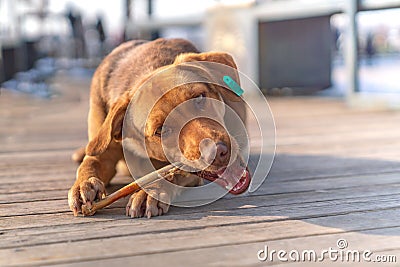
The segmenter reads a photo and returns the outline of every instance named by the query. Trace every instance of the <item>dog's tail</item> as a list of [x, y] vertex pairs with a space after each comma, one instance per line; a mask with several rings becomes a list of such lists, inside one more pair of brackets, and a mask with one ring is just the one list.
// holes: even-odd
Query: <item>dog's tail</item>
[[72, 154], [71, 159], [76, 162], [79, 163], [81, 163], [83, 160], [86, 154], [85, 151], [85, 147], [81, 147], [79, 148]]

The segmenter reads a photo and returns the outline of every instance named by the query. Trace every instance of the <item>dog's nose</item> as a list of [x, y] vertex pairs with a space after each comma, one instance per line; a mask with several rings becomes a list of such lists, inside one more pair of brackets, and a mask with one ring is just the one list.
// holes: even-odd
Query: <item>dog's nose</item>
[[229, 151], [228, 147], [225, 142], [220, 142], [216, 143], [212, 140], [207, 138], [200, 143], [200, 149], [202, 157], [208, 164], [218, 165], [222, 165], [226, 164], [229, 156]]

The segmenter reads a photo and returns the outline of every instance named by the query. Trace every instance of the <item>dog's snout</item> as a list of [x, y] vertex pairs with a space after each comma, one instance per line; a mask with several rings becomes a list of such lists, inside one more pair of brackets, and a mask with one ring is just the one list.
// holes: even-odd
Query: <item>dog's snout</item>
[[231, 146], [229, 134], [225, 129], [225, 127], [218, 122], [207, 118], [200, 118], [192, 120], [186, 124], [180, 132], [179, 142], [180, 149], [185, 159], [191, 161], [195, 161], [199, 160], [195, 165], [194, 167], [203, 169], [210, 167], [209, 169], [219, 169], [228, 165], [231, 155]]

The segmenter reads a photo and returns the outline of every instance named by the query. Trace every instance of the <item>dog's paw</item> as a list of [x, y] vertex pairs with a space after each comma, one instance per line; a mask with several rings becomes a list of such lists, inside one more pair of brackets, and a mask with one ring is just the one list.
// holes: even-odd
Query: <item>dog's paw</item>
[[89, 209], [94, 201], [100, 200], [105, 197], [106, 190], [103, 182], [99, 179], [95, 177], [92, 177], [88, 179], [80, 182], [76, 182], [68, 192], [68, 203], [71, 210], [76, 217], [82, 210], [82, 205], [85, 205], [89, 207]]
[[[144, 190], [141, 190], [131, 195], [131, 196], [126, 207], [126, 215], [134, 218], [138, 218], [146, 216], [147, 218], [151, 218], [153, 216], [160, 216], [167, 213], [169, 209], [170, 197], [168, 193], [161, 189], [152, 189], [149, 196]], [[156, 199], [151, 196], [157, 196], [157, 199]]]

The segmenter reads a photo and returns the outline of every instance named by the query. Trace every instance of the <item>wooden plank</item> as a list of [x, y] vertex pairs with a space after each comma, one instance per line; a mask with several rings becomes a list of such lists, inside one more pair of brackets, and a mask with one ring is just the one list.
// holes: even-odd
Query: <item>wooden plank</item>
[[[384, 185], [382, 186], [370, 186], [354, 188], [348, 188], [333, 190], [323, 190], [312, 192], [307, 192], [287, 194], [281, 194], [257, 196], [249, 196], [232, 200], [225, 198], [205, 206], [193, 208], [180, 208], [172, 207], [167, 216], [181, 215], [182, 216], [200, 214], [199, 216], [210, 213], [214, 211], [218, 212], [222, 210], [226, 211], [254, 207], [289, 206], [295, 204], [305, 204], [307, 203], [311, 205], [316, 202], [333, 201], [337, 201], [344, 200], [349, 201], [359, 198], [366, 198], [388, 194], [399, 194], [400, 186], [392, 186]], [[49, 226], [54, 227], [61, 225], [87, 223], [95, 223], [106, 220], [131, 220], [123, 216], [126, 199], [113, 205], [119, 209], [104, 212], [100, 212], [104, 215], [98, 214], [94, 217], [86, 218], [73, 218], [71, 212], [67, 211], [53, 214], [29, 215], [14, 217], [5, 217], [1, 218], [3, 230], [17, 230], [35, 228], [45, 228]]]
[[[376, 193], [376, 195], [387, 194], [391, 194], [398, 191], [400, 186], [395, 183], [383, 184], [378, 185], [374, 184], [375, 180], [371, 179], [372, 184], [351, 186], [344, 188], [334, 188], [323, 190], [315, 190], [296, 192], [290, 193], [298, 195], [296, 198], [302, 198], [302, 194], [306, 194], [319, 195], [315, 200], [323, 200], [325, 196], [333, 198], [337, 195], [341, 195], [341, 197], [352, 196], [352, 197], [361, 196], [365, 194]], [[65, 193], [68, 189], [68, 186], [73, 183], [73, 179], [66, 179], [65, 183], [67, 187], [61, 190], [55, 190], [51, 189], [43, 190], [38, 190], [27, 192], [4, 193], [0, 195], [0, 204], [13, 203], [25, 203], [33, 201], [43, 201], [59, 199], [60, 200], [65, 198]], [[278, 192], [274, 193], [274, 187], [276, 186], [274, 182], [268, 180], [266, 183], [271, 193], [263, 193], [257, 191], [248, 196], [243, 196], [245, 199], [260, 196], [274, 196], [278, 194], [283, 194]], [[107, 192], [112, 192], [132, 181], [130, 177], [117, 177], [111, 186], [107, 188]], [[53, 178], [58, 176], [56, 175], [49, 177], [47, 181], [53, 181], [61, 178]], [[237, 199], [241, 199], [241, 195], [234, 198]], [[375, 189], [371, 192], [370, 188], [374, 188]], [[9, 183], [10, 187], [13, 183]], [[320, 194], [322, 192], [325, 194]], [[42, 181], [44, 181], [42, 177]]]
[[[337, 161], [337, 164], [343, 164], [343, 168], [335, 168], [335, 164], [319, 164], [319, 162], [329, 161], [331, 157], [321, 160], [322, 157], [314, 157], [317, 159], [316, 163], [320, 166], [325, 166], [326, 170], [315, 168], [310, 170], [314, 158], [309, 156], [299, 157], [299, 161], [294, 157], [286, 156], [287, 161], [280, 161], [278, 156], [277, 162], [274, 165], [265, 183], [283, 183], [281, 188], [285, 187], [289, 189], [300, 187], [302, 190], [319, 189], [326, 183], [341, 184], [344, 186], [362, 185], [367, 183], [374, 184], [381, 184], [387, 182], [394, 183], [398, 180], [397, 176], [398, 166], [395, 162], [369, 163], [372, 161], [366, 160], [355, 160], [354, 163], [350, 160], [343, 159]], [[35, 168], [27, 168], [10, 169], [4, 166], [8, 170], [0, 177], [4, 182], [0, 186], [0, 193], [7, 194], [15, 192], [31, 192], [38, 188], [47, 190], [51, 190], [52, 185], [56, 189], [68, 189], [75, 179], [75, 173], [77, 166], [68, 159], [63, 160], [70, 163], [63, 167], [62, 160], [56, 166], [62, 166], [58, 168], [52, 168], [44, 159], [34, 164]], [[313, 180], [328, 179], [318, 183], [304, 182], [308, 179]], [[260, 188], [260, 194], [267, 190], [271, 192], [269, 184], [266, 189]], [[51, 157], [51, 153], [39, 153], [41, 155], [45, 154], [45, 157]], [[295, 181], [298, 180], [294, 186], [285, 182]], [[286, 165], [294, 167], [287, 170]], [[380, 179], [376, 179], [376, 174], [380, 175]], [[388, 172], [379, 174], [380, 170]], [[310, 161], [302, 166], [302, 162]], [[362, 175], [355, 175], [358, 173], [367, 173]], [[320, 185], [317, 189], [312, 185]], [[357, 180], [362, 180], [359, 185]], [[21, 167], [25, 165], [22, 161]], [[297, 161], [300, 166], [296, 166]], [[11, 188], [8, 184], [13, 184]], [[332, 188], [337, 188], [334, 184]], [[374, 165], [375, 163], [376, 167], [370, 167]], [[357, 168], [352, 167], [359, 165]], [[32, 155], [37, 153], [29, 153]], [[38, 164], [38, 169], [35, 169]], [[54, 183], [50, 182], [54, 180]], [[385, 168], [381, 167], [388, 166]]]
[[[371, 210], [371, 205], [374, 204], [373, 211], [382, 210], [386, 210], [386, 215], [399, 211], [398, 194], [393, 195], [362, 198], [355, 198], [316, 202], [309, 202], [285, 204], [275, 203], [268, 205], [252, 205], [245, 202], [232, 204], [228, 207], [223, 207], [216, 205], [217, 209], [206, 210], [190, 212], [188, 208], [182, 212], [178, 209], [161, 219], [146, 220], [144, 225], [141, 220], [131, 220], [128, 227], [131, 228], [131, 225], [136, 225], [132, 230], [127, 229], [123, 231], [121, 227], [127, 223], [126, 218], [122, 215], [124, 208], [115, 209], [108, 209], [98, 213], [100, 215], [111, 215], [116, 216], [115, 211], [120, 212], [120, 216], [114, 217], [122, 221], [113, 223], [116, 228], [109, 226], [99, 225], [95, 226], [90, 218], [87, 218], [85, 224], [80, 225], [78, 234], [74, 234], [77, 230], [75, 224], [69, 225], [64, 225], [30, 229], [19, 229], [4, 231], [0, 243], [0, 248], [12, 246], [25, 246], [41, 244], [49, 242], [50, 238], [53, 242], [78, 241], [84, 240], [88, 238], [95, 239], [106, 237], [120, 236], [121, 230], [125, 236], [129, 235], [130, 230], [133, 236], [142, 231], [146, 232], [151, 229], [163, 232], [169, 232], [173, 229], [181, 229], [201, 227], [220, 226], [231, 224], [236, 224], [251, 223], [291, 219], [301, 219], [332, 216], [340, 214], [347, 214], [351, 213], [355, 214], [364, 213]], [[396, 226], [399, 222], [389, 216], [386, 220], [392, 226]], [[369, 225], [373, 222], [365, 217], [363, 223]], [[55, 237], [54, 232], [60, 232], [58, 241]], [[109, 232], [98, 229], [112, 228]], [[177, 226], [174, 220], [182, 220]], [[383, 228], [383, 219], [379, 223]], [[17, 237], [24, 236], [23, 241]], [[40, 214], [41, 211], [37, 211], [33, 214]], [[68, 220], [73, 219], [71, 215]], [[83, 238], [81, 232], [85, 233]], [[24, 206], [29, 209], [29, 205]], [[48, 210], [44, 214], [49, 214]]]
[[51, 181], [44, 181], [39, 183], [33, 181], [19, 184], [19, 183], [12, 186], [7, 185], [1, 185], [0, 183], [0, 194], [6, 194], [17, 193], [26, 192], [26, 193], [38, 191], [46, 191], [51, 190], [55, 191], [62, 190], [66, 191], [72, 185], [74, 181], [74, 177], [71, 177], [70, 181], [68, 184], [68, 180], [62, 180], [62, 179]]
[[[279, 182], [279, 178], [276, 182], [276, 186], [273, 188], [268, 185], [270, 178], [265, 181], [265, 186], [261, 186], [257, 191], [257, 194], [278, 193], [288, 193], [306, 191], [330, 190], [335, 189], [360, 186], [368, 184], [372, 185], [372, 184], [376, 185], [386, 183], [395, 184], [399, 182], [399, 177], [397, 173], [393, 174], [368, 175], [355, 176], [343, 177], [342, 176], [331, 178], [312, 179], [301, 181], [294, 180], [292, 181]], [[271, 177], [271, 185], [273, 180], [273, 177]]]
[[[151, 255], [164, 253], [189, 251], [193, 254], [195, 249], [208, 249], [207, 257], [219, 255], [216, 251], [212, 252], [211, 249], [220, 250], [228, 246], [255, 243], [263, 243], [262, 248], [267, 241], [271, 247], [297, 249], [318, 249], [334, 246], [339, 238], [346, 238], [353, 249], [366, 249], [375, 250], [400, 249], [399, 227], [380, 228], [378, 224], [371, 223], [367, 229], [357, 228], [354, 223], [350, 233], [336, 228], [321, 226], [325, 224], [315, 218], [311, 221], [303, 220], [292, 220], [281, 222], [275, 222], [251, 224], [221, 226], [217, 227], [207, 227], [200, 229], [183, 229], [177, 232], [152, 233], [140, 235], [140, 239], [124, 235], [112, 238], [102, 238], [100, 243], [89, 239], [78, 242], [67, 242], [54, 244], [50, 246], [42, 245], [12, 249], [0, 250], [0, 259], [8, 259], [2, 264], [9, 265], [19, 265], [40, 263], [41, 264], [49, 264], [66, 262], [97, 261], [102, 259], [132, 256], [139, 256], [143, 254]], [[343, 217], [337, 218], [322, 218], [324, 222], [342, 221]], [[361, 218], [354, 220], [350, 221], [363, 222]], [[379, 236], [378, 241], [374, 236], [370, 234]], [[368, 244], [367, 249], [364, 244]], [[257, 253], [259, 249], [252, 253]], [[8, 257], [12, 254], [12, 258]]]
[[41, 201], [58, 200], [62, 200], [66, 198], [66, 191], [64, 190], [60, 191], [56, 190], [44, 190], [46, 191], [41, 191], [30, 192], [9, 194], [5, 195], [5, 194], [0, 195], [0, 204], [22, 203], [28, 203]]
[[[351, 132], [336, 134], [331, 133], [327, 134], [319, 134], [317, 133], [305, 135], [287, 136], [283, 136], [279, 135], [279, 131], [278, 129], [277, 141], [277, 145], [279, 146], [297, 144], [319, 144], [323, 143], [325, 144], [334, 145], [340, 143], [356, 142], [355, 146], [359, 142], [375, 142], [375, 144], [380, 143], [383, 141], [390, 140], [394, 141], [397, 140], [400, 133], [400, 129], [390, 129], [390, 128], [383, 131], [366, 131], [360, 136], [360, 132]], [[381, 140], [383, 135], [385, 136], [385, 140]]]
[[392, 161], [377, 160], [354, 158], [339, 157], [316, 155], [303, 155], [277, 154], [274, 160], [268, 179], [273, 178], [280, 181], [293, 180], [318, 179], [324, 177], [347, 176], [350, 180], [350, 176], [355, 176], [384, 173], [398, 172], [400, 167], [398, 162]]
[[14, 153], [0, 154], [0, 159], [2, 164], [0, 166], [4, 166], [5, 165], [10, 166], [10, 163], [16, 162], [17, 164], [21, 162], [25, 164], [29, 162], [50, 162], [62, 160], [64, 162], [70, 162], [70, 156], [73, 151], [73, 147], [72, 149], [65, 150], [43, 151], [31, 151], [19, 153]]
[[[390, 184], [390, 186], [395, 186], [398, 181], [398, 174], [382, 174], [377, 180], [375, 176], [366, 176], [354, 177], [350, 180], [346, 177], [331, 178], [316, 180], [296, 181], [278, 182], [274, 184], [266, 182], [266, 186], [262, 186], [256, 193], [257, 195], [272, 194], [294, 193], [299, 192], [311, 192], [321, 190], [331, 190], [341, 188], [347, 188], [351, 186], [356, 187], [363, 185], [375, 185]], [[67, 195], [67, 191], [73, 183], [73, 179], [69, 184], [62, 180], [58, 181], [53, 181], [37, 183], [34, 182], [30, 183], [18, 184], [12, 187], [0, 185], [0, 193], [6, 194], [15, 193], [42, 191], [52, 190], [59, 191], [63, 194]], [[0, 209], [0, 216], [20, 215], [33, 214], [36, 212], [43, 212], [43, 208], [49, 212], [60, 211], [60, 206], [65, 205], [66, 201], [56, 201], [40, 201], [36, 202], [35, 208], [31, 208], [27, 212], [25, 203], [13, 203], [7, 204], [7, 209]]]
[[[71, 138], [68, 142], [61, 143], [56, 140], [41, 141], [37, 141], [23, 144], [7, 144], [3, 145], [0, 154], [4, 154], [8, 155], [11, 153], [32, 152], [48, 151], [65, 150], [71, 150], [76, 149], [82, 146], [86, 145], [82, 140], [82, 138], [76, 139]], [[69, 154], [72, 155], [72, 153]]]
[[[305, 261], [301, 262], [293, 262], [283, 263], [276, 260], [276, 256], [274, 262], [260, 262], [257, 258], [257, 252], [262, 249], [267, 245], [277, 250], [283, 249], [289, 252], [295, 249], [300, 251], [313, 249], [319, 253], [324, 249], [329, 249], [329, 247], [314, 247], [300, 246], [301, 239], [286, 240], [292, 245], [281, 246], [272, 241], [267, 243], [263, 242], [244, 244], [235, 244], [226, 246], [203, 248], [193, 250], [189, 250], [182, 249], [178, 251], [173, 251], [150, 254], [143, 253], [142, 255], [132, 256], [126, 255], [116, 258], [112, 257], [105, 259], [93, 259], [85, 261], [75, 261], [71, 263], [57, 264], [53, 265], [58, 267], [77, 266], [108, 266], [112, 265], [119, 266], [128, 266], [134, 264], [137, 266], [213, 266], [229, 267], [248, 266], [288, 266], [292, 267], [301, 266], [335, 266], [342, 265], [354, 267], [374, 265], [374, 263], [347, 262], [343, 263], [339, 261], [332, 262], [328, 259], [317, 263]], [[399, 249], [382, 250], [374, 249], [374, 255], [396, 255], [398, 261], [400, 253]], [[329, 236], [328, 242], [331, 242], [330, 247], [335, 247], [335, 238], [341, 238], [341, 234]], [[379, 266], [397, 266], [397, 263], [379, 263]], [[358, 243], [367, 242], [371, 242], [371, 240], [365, 239], [358, 239]], [[310, 238], [303, 241], [311, 242], [315, 242], [315, 239]]]
[[[297, 155], [277, 154], [270, 173], [270, 177], [275, 177], [281, 181], [288, 179], [305, 179], [323, 177], [342, 176], [347, 176], [361, 174], [369, 174], [391, 172], [395, 172], [399, 170], [400, 166], [396, 161], [385, 161], [351, 158], [352, 159], [327, 156]], [[23, 155], [26, 153], [12, 155], [8, 153], [8, 158], [4, 157], [0, 163], [0, 179], [7, 180], [6, 183], [11, 183], [15, 182], [26, 181], [31, 174], [35, 181], [43, 180], [48, 180], [50, 176], [56, 173], [64, 174], [68, 177], [74, 176], [77, 166], [75, 163], [71, 162], [70, 157], [73, 151], [69, 150], [64, 152], [60, 151], [45, 151], [27, 152], [28, 156]], [[7, 177], [12, 177], [12, 179], [7, 179]]]
[[8, 170], [4, 173], [0, 174], [0, 179], [3, 184], [11, 187], [15, 184], [19, 184], [25, 182], [31, 182], [35, 181], [39, 183], [47, 181], [62, 180], [71, 180], [65, 177], [71, 177], [76, 172], [77, 166], [67, 166], [60, 164], [41, 164], [38, 166], [29, 166], [25, 168], [20, 168], [16, 169]]

